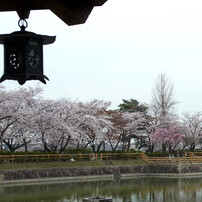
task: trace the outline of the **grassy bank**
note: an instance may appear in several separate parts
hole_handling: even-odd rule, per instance
[[[34,163],[36,162],[30,163],[17,163],[11,164],[13,163],[0,164],[0,170],[15,169],[30,169],[45,168],[49,168],[68,167],[91,167],[96,166],[115,165],[130,165],[139,164],[143,164],[143,162],[142,161],[134,160],[113,160],[109,161],[88,161],[62,162],[40,162]]]

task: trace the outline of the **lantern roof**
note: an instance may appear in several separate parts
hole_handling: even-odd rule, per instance
[[[108,0],[0,0],[0,12],[3,11],[16,11],[18,14],[20,19],[25,19],[29,18],[30,11],[33,10],[49,9],[68,25],[73,25],[85,23],[88,17],[95,6],[101,6]]]
[[[0,35],[0,44],[4,44],[6,39],[9,38],[14,38],[18,37],[29,38],[41,39],[43,41],[43,45],[46,45],[54,43],[56,38],[55,36],[51,36],[43,35],[36,34],[32,32],[24,31],[15,31],[17,32],[13,32],[10,34],[6,34]]]

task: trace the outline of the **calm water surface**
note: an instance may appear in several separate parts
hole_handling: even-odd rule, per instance
[[[116,181],[107,181],[85,182],[66,183],[54,184],[47,184],[19,186],[0,186],[0,202],[82,202],[82,199],[86,197],[100,195],[100,196],[111,197],[113,198],[113,202],[182,202],[202,202],[202,178],[182,179],[175,179],[153,178],[138,178],[136,179],[132,179]]]

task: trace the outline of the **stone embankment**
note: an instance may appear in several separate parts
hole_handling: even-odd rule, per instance
[[[124,177],[151,176],[177,177],[196,176],[202,176],[202,164],[177,164],[175,165],[141,165],[119,166],[113,166],[91,167],[85,167],[63,168],[36,169],[8,170],[0,171],[0,184],[5,184],[26,183],[24,182],[31,183],[45,182],[62,181],[87,180],[106,179],[113,179],[118,176],[118,178]]]

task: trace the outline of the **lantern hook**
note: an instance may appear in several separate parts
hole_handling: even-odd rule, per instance
[[[25,19],[21,19],[18,21],[18,25],[21,29],[21,31],[25,31],[25,30],[28,26],[28,24],[26,20]]]

